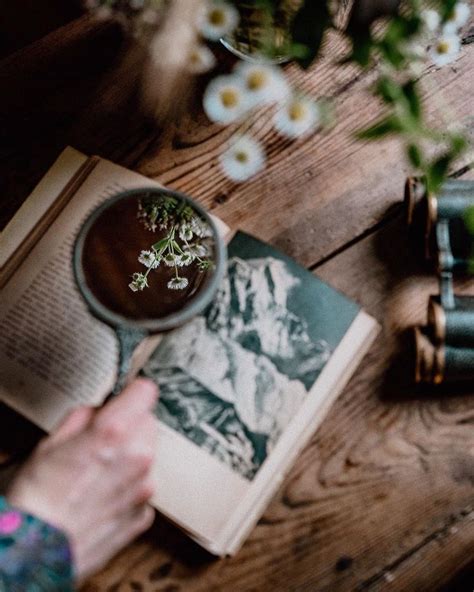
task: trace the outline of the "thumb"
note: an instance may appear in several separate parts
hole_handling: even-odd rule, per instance
[[[79,407],[70,413],[60,424],[45,441],[45,445],[54,444],[68,440],[86,429],[95,413],[95,409],[90,407]]]

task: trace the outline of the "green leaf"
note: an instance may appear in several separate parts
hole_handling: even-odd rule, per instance
[[[153,249],[159,252],[160,250],[165,248],[168,243],[169,239],[167,238],[165,238],[152,245],[152,249]]]
[[[381,95],[385,102],[389,103],[393,103],[399,99],[402,95],[402,90],[399,84],[391,78],[386,76],[382,76],[378,81],[376,89],[377,93]]]
[[[416,119],[420,120],[422,113],[421,101],[418,95],[415,81],[410,80],[402,87],[403,93],[407,100],[410,110],[411,115]]]
[[[407,148],[407,155],[411,163],[414,167],[418,169],[422,166],[423,158],[421,149],[415,144],[410,144]]]
[[[368,66],[370,62],[370,57],[373,46],[372,38],[369,30],[367,30],[367,34],[359,33],[352,36],[352,53],[348,56],[347,61],[354,61],[364,68]]]
[[[458,0],[439,0],[439,10],[442,22],[446,21],[451,15]]]
[[[457,156],[466,148],[468,144],[467,139],[463,136],[459,134],[453,134],[450,139],[452,148],[452,150],[455,156]]]
[[[464,215],[464,221],[467,228],[470,234],[474,236],[474,207],[472,207],[467,209]]]
[[[324,37],[325,32],[331,22],[330,15],[326,1],[305,0],[302,6],[295,16],[292,26],[292,39],[294,44],[306,46],[307,50],[307,55],[298,59],[299,64],[304,68],[308,68],[319,53]]]
[[[448,169],[453,157],[451,153],[446,153],[430,164],[426,172],[428,191],[434,193],[438,191],[446,178]]]
[[[382,119],[373,125],[357,132],[356,136],[360,139],[377,139],[388,135],[397,132],[401,131],[402,127],[398,119],[395,116],[391,115]]]
[[[305,45],[298,43],[292,43],[289,48],[290,55],[295,59],[300,61],[305,60],[310,58],[310,49]]]
[[[378,43],[378,46],[382,53],[384,58],[396,69],[400,69],[405,62],[405,54],[398,48],[397,44],[395,44],[386,40],[383,40]]]

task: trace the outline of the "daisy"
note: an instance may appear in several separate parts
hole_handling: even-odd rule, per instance
[[[445,24],[444,22],[443,32],[449,34],[455,33],[462,27],[466,24],[469,18],[470,12],[470,8],[468,4],[464,2],[458,2],[454,7],[451,13],[446,20]]]
[[[242,116],[249,107],[249,102],[245,87],[241,79],[236,76],[218,76],[209,83],[204,93],[203,100],[203,106],[207,116],[211,121],[226,124],[234,122]]]
[[[171,267],[175,267],[177,264],[178,256],[172,253],[167,253],[162,259],[163,262],[166,266]]]
[[[189,266],[194,260],[193,256],[190,252],[186,252],[181,255],[178,256],[177,261],[177,265],[180,267]]]
[[[148,268],[155,269],[158,267],[160,262],[156,255],[153,251],[142,250],[139,257],[138,256],[138,261],[144,265]]]
[[[260,64],[254,64],[241,61],[237,63],[234,69],[235,74],[243,80],[249,99],[253,106],[283,101],[289,96],[290,88],[283,73],[279,68],[272,66]]]
[[[173,289],[177,290],[184,289],[188,286],[189,282],[187,278],[183,277],[177,277],[179,276],[172,278],[167,284],[168,289]]]
[[[455,60],[459,53],[461,48],[460,38],[454,34],[446,34],[444,33],[436,40],[429,53],[432,60],[437,66],[443,66]]]
[[[179,238],[183,241],[188,241],[192,239],[193,235],[193,230],[190,224],[182,224],[179,229]]]
[[[188,72],[195,74],[201,74],[207,72],[215,67],[216,63],[216,59],[212,51],[204,44],[197,44],[190,53],[188,64]]]
[[[226,176],[236,182],[245,181],[263,169],[265,164],[265,154],[260,144],[255,140],[248,136],[241,136],[229,149],[220,156],[220,164]]]
[[[208,248],[204,244],[200,244],[196,243],[198,244],[187,245],[184,249],[185,254],[189,254],[193,258],[197,257],[199,258],[208,256],[210,253]]]
[[[141,291],[146,287],[148,287],[148,283],[146,275],[145,275],[141,273],[134,273],[132,277],[132,281],[129,285],[129,288],[134,292]]]
[[[311,132],[320,124],[321,118],[320,108],[314,101],[304,98],[294,97],[275,113],[274,124],[276,129],[282,136],[293,139],[303,136]]]
[[[430,9],[422,10],[420,14],[423,27],[424,30],[431,32],[435,32],[439,28],[441,19],[439,14],[436,10]]]
[[[215,0],[213,1],[208,1],[206,6],[201,15],[199,22],[199,29],[204,38],[213,41],[217,41],[224,36],[232,32],[237,26],[239,22],[239,13],[236,7],[228,2]]]

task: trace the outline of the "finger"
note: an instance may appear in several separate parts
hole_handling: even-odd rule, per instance
[[[53,443],[56,444],[60,442],[63,442],[77,435],[86,429],[95,413],[95,409],[88,407],[79,407],[70,413],[60,424],[45,441],[44,444],[46,447]]]
[[[126,428],[131,426],[136,418],[152,410],[156,404],[158,393],[157,386],[151,380],[140,378],[131,383],[119,396],[114,399],[99,411],[94,422],[95,427],[100,431],[110,431],[113,436],[116,431],[117,433],[129,431]]]
[[[149,501],[153,496],[155,492],[155,487],[154,483],[150,478],[145,476],[141,479],[136,481],[130,486],[121,491],[117,492],[116,499],[116,506],[114,509],[114,516],[121,516],[125,515],[138,506],[142,505]]]

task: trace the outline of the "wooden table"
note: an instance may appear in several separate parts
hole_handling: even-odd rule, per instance
[[[241,552],[233,558],[216,561],[158,516],[154,527],[84,586],[84,592],[154,591],[159,592],[400,591],[471,590],[474,586],[474,407],[473,387],[444,394],[417,391],[411,383],[406,362],[405,329],[424,320],[428,295],[436,290],[436,279],[419,263],[407,239],[401,204],[404,180],[409,171],[396,140],[373,144],[356,141],[351,135],[355,129],[376,119],[380,109],[368,92],[375,75],[352,67],[336,68],[332,64],[345,50],[341,40],[331,39],[322,61],[306,76],[290,65],[287,73],[301,86],[334,100],[338,122],[332,130],[292,144],[277,137],[264,116],[252,125],[252,132],[264,142],[270,159],[266,170],[253,181],[237,186],[222,177],[216,158],[234,129],[209,124],[197,103],[178,124],[157,132],[137,111],[133,75],[124,76],[118,66],[123,40],[118,28],[82,16],[0,60],[1,175],[2,194],[1,227],[7,222],[63,147],[68,143],[89,154],[97,153],[192,195],[231,225],[244,229],[277,246],[362,305],[383,324],[384,330],[328,417],[301,456]],[[466,31],[462,57],[441,71],[429,67],[422,75],[430,119],[438,119],[441,113],[453,113],[471,135],[474,129],[473,106],[474,54],[473,37]],[[16,446],[29,442],[31,431],[25,422],[16,431]],[[451,173],[457,177],[471,177],[466,156]],[[461,293],[473,293],[473,281],[458,284]]]

